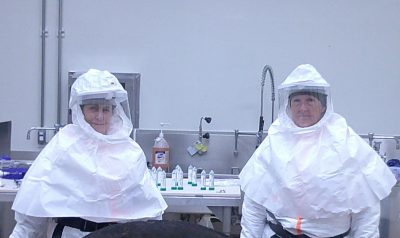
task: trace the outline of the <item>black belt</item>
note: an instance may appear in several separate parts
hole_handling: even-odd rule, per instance
[[[266,210],[268,214],[276,223],[276,224],[270,221],[267,221],[269,226],[271,229],[276,235],[275,235],[270,238],[310,238],[310,237],[304,234],[295,235],[284,229],[284,228],[282,225],[275,217],[270,211]],[[345,233],[330,237],[326,237],[329,238],[343,238],[350,233],[350,229],[345,232]]]
[[[275,224],[270,221],[268,221],[269,226],[271,229],[271,230],[277,235],[272,237],[283,238],[310,238],[310,237],[304,234],[295,235],[284,229],[282,225],[280,224]],[[349,228],[349,230],[342,234],[331,237],[328,238],[343,238],[347,235],[349,234],[350,230]]]
[[[56,221],[57,224],[52,236],[52,238],[61,238],[64,227],[66,226],[78,229],[84,232],[92,232],[105,227],[116,223],[112,222],[98,223],[75,217],[66,217],[64,218],[57,218]]]

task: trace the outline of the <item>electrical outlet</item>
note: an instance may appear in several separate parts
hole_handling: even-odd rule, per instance
[[[37,140],[38,138],[38,144],[42,145],[46,144],[46,130],[38,130],[38,135]]]

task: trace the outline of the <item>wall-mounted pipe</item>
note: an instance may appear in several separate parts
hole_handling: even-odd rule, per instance
[[[62,111],[61,105],[61,101],[62,71],[62,41],[64,37],[65,32],[63,28],[63,0],[59,0],[58,17],[58,48],[57,69],[58,73],[57,100],[57,123],[55,124],[61,125],[61,109]]]
[[[41,35],[41,82],[41,99],[40,120],[40,124],[42,128],[44,125],[44,110],[45,80],[45,56],[46,50],[45,52],[46,40],[47,35],[48,37],[48,32],[46,28],[46,0],[42,0],[42,14],[41,18],[42,22]]]

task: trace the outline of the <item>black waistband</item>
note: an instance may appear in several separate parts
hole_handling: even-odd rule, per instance
[[[273,232],[281,238],[311,238],[305,234],[295,235],[284,229],[282,225],[278,223],[279,224],[276,224],[270,221],[268,221],[269,226]],[[345,232],[345,233],[330,237],[328,238],[343,238],[350,233],[350,228],[349,230]]]
[[[53,234],[52,238],[61,238],[62,232],[65,226],[66,226],[78,229],[84,232],[92,232],[110,225],[115,224],[114,222],[97,223],[80,218],[74,217],[66,217],[62,218],[57,218],[56,221],[57,225],[53,233]]]

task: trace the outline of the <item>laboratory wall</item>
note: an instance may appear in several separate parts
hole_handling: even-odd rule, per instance
[[[313,64],[331,85],[334,107],[335,111],[343,115],[357,133],[400,134],[399,120],[400,116],[398,93],[400,86],[400,0],[304,0],[300,1],[280,0],[254,0],[250,1],[232,0],[167,0],[69,0],[65,1],[49,0],[0,0],[0,59],[1,75],[0,98],[0,121],[12,120],[12,151],[39,151],[43,146],[37,144],[36,135],[32,135],[29,141],[26,137],[28,129],[41,124],[41,110],[45,111],[43,126],[52,126],[57,122],[58,72],[61,72],[61,123],[67,123],[67,81],[69,71],[83,71],[94,68],[116,72],[141,73],[139,128],[158,129],[160,122],[170,122],[169,129],[178,130],[196,130],[201,116],[210,116],[214,119],[207,129],[218,131],[257,131],[261,111],[261,72],[266,63],[272,67],[277,87],[298,64],[308,63]],[[270,81],[267,76],[264,92],[263,114],[267,128],[271,121],[271,100]],[[42,12],[45,8],[45,61],[41,62],[42,42]],[[44,108],[41,108],[41,77],[44,65]],[[63,34],[58,33],[59,15],[61,15]],[[62,56],[58,59],[59,35],[61,39]],[[275,116],[279,108],[275,101]]]

